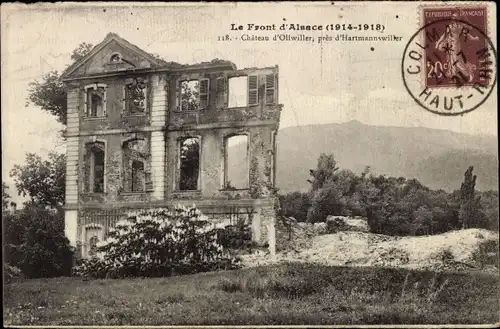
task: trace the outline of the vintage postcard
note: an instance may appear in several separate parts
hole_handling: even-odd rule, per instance
[[[490,2],[383,2],[231,2],[223,3],[71,2],[1,5],[2,205],[4,277],[3,316],[6,327],[167,326],[404,327],[496,327],[500,322],[498,128],[496,3]]]

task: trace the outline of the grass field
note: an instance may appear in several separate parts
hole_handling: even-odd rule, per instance
[[[26,324],[51,325],[145,325],[248,324],[446,324],[493,323],[499,321],[499,275],[472,273],[433,273],[381,268],[334,267],[299,264],[282,264],[284,265],[167,278],[84,281],[80,278],[66,278],[25,280],[6,284],[4,288],[4,321],[5,325]]]

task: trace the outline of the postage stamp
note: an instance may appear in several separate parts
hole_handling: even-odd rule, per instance
[[[437,87],[456,86],[458,77],[464,85],[471,86],[475,83],[488,84],[490,78],[485,69],[485,60],[475,53],[479,49],[488,47],[487,34],[487,16],[486,7],[479,6],[463,9],[459,7],[453,8],[424,8],[422,13],[423,25],[429,25],[430,29],[426,29],[427,34],[431,29],[431,35],[425,39],[426,77],[425,82],[427,87]],[[474,29],[485,32],[474,34]],[[460,22],[461,19],[469,24]]]
[[[488,12],[485,6],[478,5],[465,7],[457,6],[439,6],[421,7],[420,27],[410,40],[405,49],[402,67],[403,80],[408,91],[419,105],[434,113],[444,115],[459,115],[472,111],[481,105],[490,95],[496,82],[496,50],[488,34]]]

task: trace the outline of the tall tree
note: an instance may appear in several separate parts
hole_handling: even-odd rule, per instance
[[[311,179],[307,180],[311,185],[310,193],[311,199],[311,206],[308,211],[307,218],[309,222],[313,222],[325,221],[328,215],[343,215],[348,200],[345,195],[346,189],[349,189],[350,185],[349,183],[344,184],[345,178],[349,174],[345,171],[339,171],[333,154],[321,154],[318,159],[317,165],[316,169],[310,170]]]
[[[433,215],[432,211],[428,207],[424,205],[417,208],[413,213],[413,224],[412,228],[413,230],[412,235],[433,235],[433,221],[432,223]]]
[[[461,185],[460,194],[460,206],[459,217],[462,224],[462,228],[466,229],[469,228],[478,226],[481,218],[479,203],[479,199],[475,196],[475,187],[477,176],[473,174],[473,166],[469,166],[464,175],[464,181]]]
[[[41,82],[36,80],[29,84],[27,106],[33,104],[39,107],[43,110],[55,116],[57,121],[66,126],[67,120],[67,92],[63,83],[60,79],[60,74],[55,70],[43,76]]]
[[[311,193],[319,189],[328,182],[333,180],[334,177],[339,168],[338,168],[333,154],[327,154],[322,153],[318,159],[317,168],[313,170],[312,168],[310,171],[310,175],[313,177],[307,181],[311,184]]]
[[[89,43],[83,42],[75,49],[73,51],[70,58],[74,62],[78,61],[91,51],[94,46],[93,45]]]
[[[65,154],[49,153],[48,160],[44,160],[36,154],[30,153],[26,154],[26,161],[24,165],[15,165],[10,174],[14,179],[19,195],[28,196],[29,198],[28,204],[38,206],[43,208],[48,207],[56,209],[60,209],[64,202],[65,188],[66,158]]]
[[[27,106],[31,104],[40,107],[41,110],[49,113],[55,116],[57,121],[65,125],[67,124],[67,91],[63,83],[60,78],[60,74],[57,70],[53,70],[42,77],[42,81],[36,81],[29,83],[28,94],[28,99]],[[85,43],[81,43],[72,53],[70,57],[72,61],[77,61],[87,54],[93,47],[91,44]]]
[[[279,198],[281,208],[280,209],[280,215],[287,217],[294,217],[297,221],[301,222],[305,222],[307,220],[307,216],[308,210],[311,206],[311,202],[310,197],[308,193],[298,192],[292,192],[285,195],[280,195]]]

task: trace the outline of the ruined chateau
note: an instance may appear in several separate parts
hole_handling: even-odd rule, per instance
[[[263,245],[269,244],[270,252],[274,254],[275,234],[276,199],[273,193],[276,168],[276,138],[282,106],[278,101],[278,67],[238,69],[232,62],[217,60],[190,65],[167,62],[142,50],[115,34],[111,33],[84,57],[67,68],[62,76],[68,90],[67,105],[67,162],[65,216],[65,233],[82,258],[91,255],[97,242],[105,239],[108,231],[123,215],[132,210],[195,204],[210,221],[232,223],[243,220],[251,225],[253,239]]]

